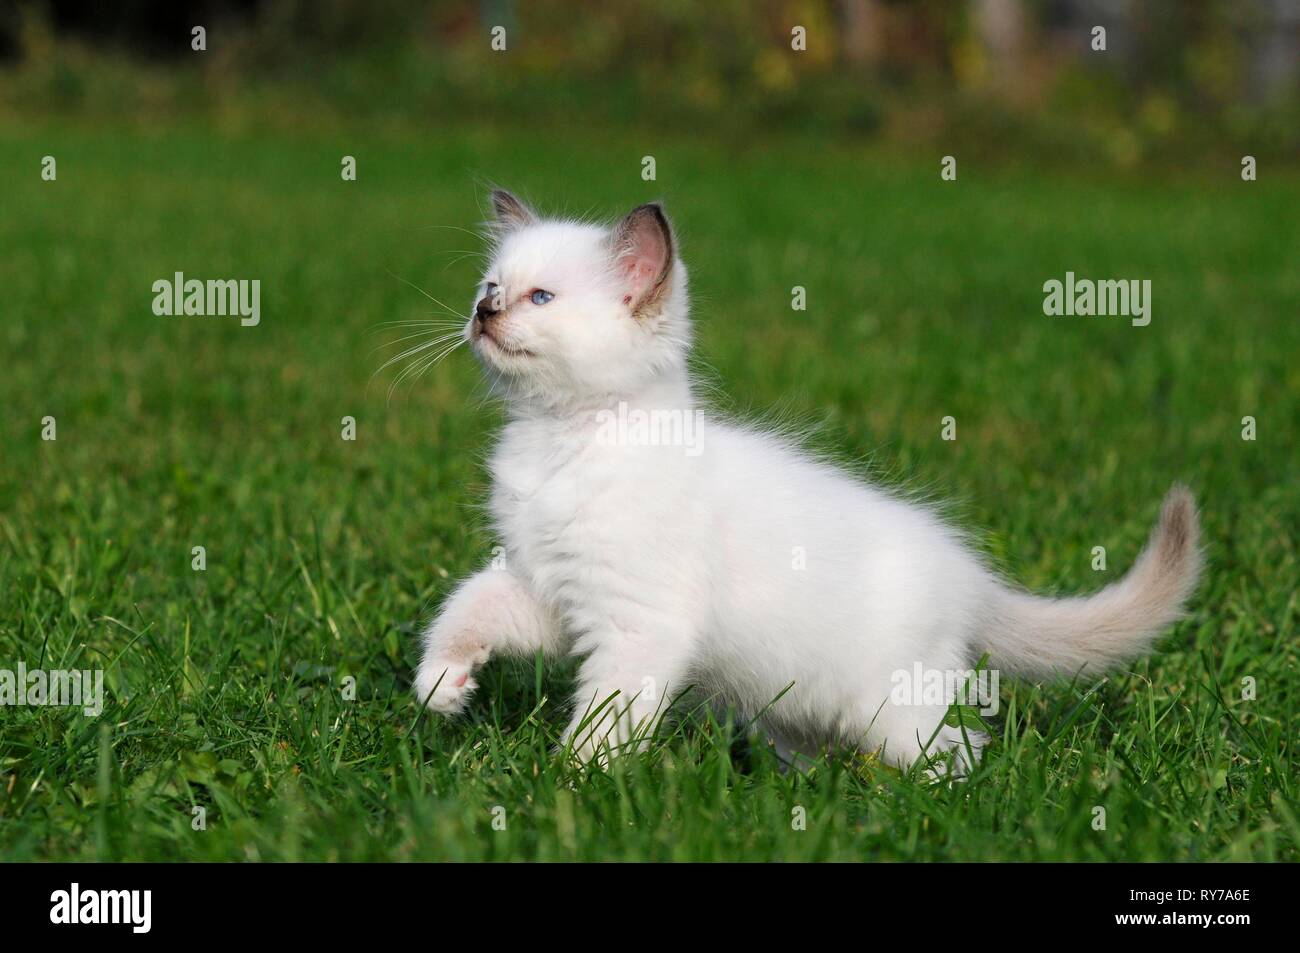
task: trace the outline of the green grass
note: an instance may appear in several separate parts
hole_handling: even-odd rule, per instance
[[[0,279],[5,305],[0,331],[0,667],[105,668],[109,703],[98,720],[68,709],[0,707],[0,858],[29,859],[1295,860],[1300,837],[1296,750],[1300,392],[1300,180],[1269,170],[1253,185],[1236,175],[1093,177],[961,163],[957,183],[940,182],[937,155],[881,155],[798,138],[747,143],[579,129],[574,138],[523,129],[362,127],[314,133],[307,117],[301,130],[245,134],[176,121],[145,128],[54,121],[10,123],[0,147]],[[399,277],[460,308],[476,279],[472,237],[437,226],[473,226],[487,180],[513,186],[551,210],[613,214],[650,197],[665,197],[679,227],[694,289],[702,365],[740,413],[767,411],[817,426],[816,440],[887,482],[943,499],[1006,574],[1037,589],[1091,591],[1128,569],[1172,480],[1190,481],[1203,507],[1209,569],[1187,618],[1132,670],[1086,683],[1006,687],[992,747],[969,784],[939,787],[850,758],[828,758],[807,775],[785,775],[735,727],[689,718],[649,751],[590,777],[553,756],[573,667],[493,662],[465,719],[421,718],[408,693],[418,628],[457,578],[491,558],[480,457],[499,418],[465,353],[388,399],[374,324],[426,317],[432,304]],[[1070,270],[1083,276],[1151,278],[1153,322],[1043,316],[1041,284]],[[170,274],[261,279],[263,322],[153,316],[151,283]],[[359,181],[340,181],[339,157],[358,156]],[[643,154],[657,156],[659,181],[640,180]],[[790,311],[791,286],[808,288],[808,311]],[[39,180],[44,154],[58,158],[57,182]],[[1109,570],[1092,572],[1091,547],[1106,546]],[[358,440],[340,440],[342,416],[358,419]],[[958,440],[939,440],[943,416],[957,418]],[[1241,440],[1241,417],[1257,417],[1258,440]],[[57,418],[57,441],[39,439],[44,416]],[[192,830],[191,806],[207,808],[207,830]],[[189,568],[196,545],[207,548],[207,571]],[[1093,830],[1094,806],[1106,808],[1106,830]]]

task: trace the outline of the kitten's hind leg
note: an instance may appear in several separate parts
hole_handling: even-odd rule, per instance
[[[803,774],[817,765],[818,761],[812,754],[816,749],[773,726],[765,720],[761,720],[758,726],[759,733],[754,740],[759,743],[766,743],[771,747],[780,764],[780,772],[785,775],[792,769]]]
[[[924,762],[926,776],[936,779],[954,779],[967,776],[978,763],[989,738],[985,732],[949,725],[945,721],[948,711],[947,705],[928,705],[912,706],[894,705],[887,702],[877,714],[869,737],[882,739],[883,743],[863,746],[863,750],[874,748],[885,762],[905,771],[918,761]]]

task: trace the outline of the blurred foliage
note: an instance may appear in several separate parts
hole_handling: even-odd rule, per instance
[[[1057,163],[1186,164],[1197,158],[1220,165],[1244,154],[1291,159],[1300,148],[1300,99],[1296,87],[1300,0],[1185,3],[1163,0],[1135,6],[1122,20],[1096,0],[1004,0],[892,2],[881,0],[649,0],[575,4],[564,0],[446,0],[432,5],[405,0],[247,0],[204,4],[192,21],[208,24],[208,50],[191,52],[184,3],[148,35],[165,42],[132,42],[150,5],[129,3],[117,10],[111,31],[91,18],[78,28],[59,18],[59,8],[32,4],[0,24],[17,53],[0,73],[0,111],[11,114],[65,112],[145,120],[157,114],[208,115],[236,125],[340,120],[425,125],[467,118],[560,130],[575,120],[737,138],[773,131],[927,145],[985,160],[1011,153]],[[1107,53],[1089,50],[1090,23],[1109,22]],[[506,50],[493,50],[491,30],[505,27]],[[792,50],[792,29],[806,30],[806,50]]]

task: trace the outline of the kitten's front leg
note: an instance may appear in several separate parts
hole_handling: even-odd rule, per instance
[[[447,600],[423,635],[424,653],[415,680],[415,691],[420,702],[441,713],[452,714],[462,709],[477,686],[472,674],[494,651],[523,656],[540,649],[551,654],[559,650],[561,637],[560,628],[550,612],[538,603],[526,586],[509,570],[488,568],[463,581]]]
[[[561,740],[583,762],[605,762],[607,756],[642,749],[673,699],[688,687],[685,680],[689,667],[689,641],[681,635],[661,631],[653,635],[612,630],[603,634],[580,668],[573,717]]]

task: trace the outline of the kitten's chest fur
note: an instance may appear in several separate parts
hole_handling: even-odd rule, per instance
[[[608,546],[616,542],[612,525],[630,475],[610,447],[601,444],[594,422],[575,420],[534,420],[508,423],[491,458],[492,487],[491,510],[513,570],[531,583],[537,595],[563,609],[579,598],[578,581],[592,569]]]
[[[514,421],[507,425],[489,463],[492,478],[491,511],[512,570],[529,583],[536,596],[570,618],[591,605],[593,587],[638,585],[658,576],[648,564],[662,539],[674,535],[673,525],[688,517],[681,504],[689,490],[692,473],[680,450],[611,444],[593,419]]]

